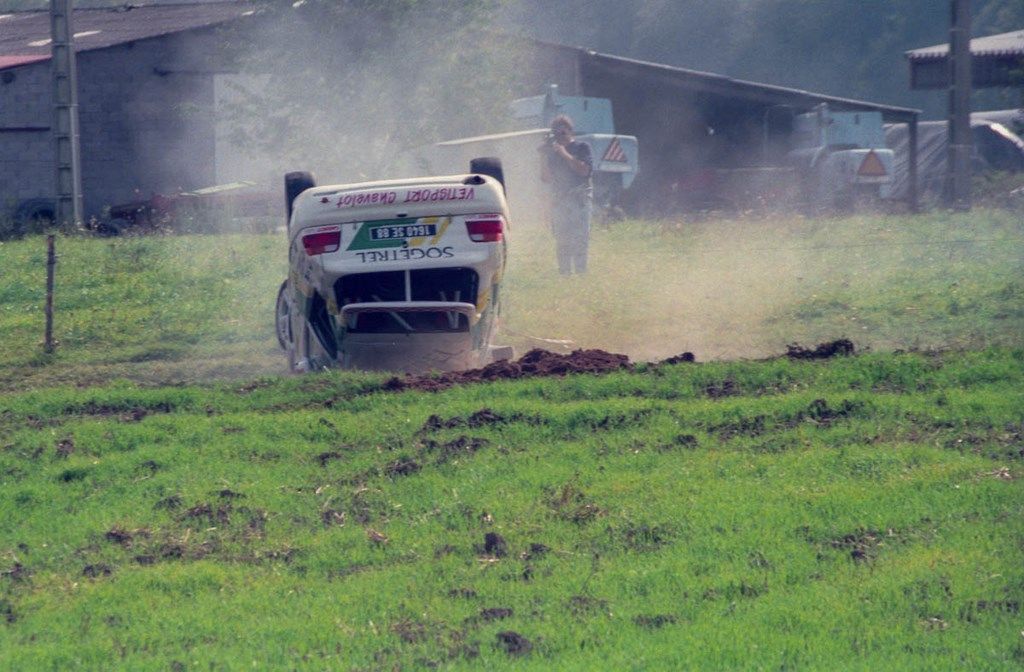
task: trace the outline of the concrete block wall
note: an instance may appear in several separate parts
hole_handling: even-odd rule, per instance
[[[188,34],[141,41],[81,54],[79,58],[79,105],[85,210],[94,214],[105,206],[152,196],[156,193],[169,194],[211,185],[215,179],[214,93],[213,76],[209,70],[183,68],[179,54],[191,49]]]
[[[49,62],[42,62],[5,70],[0,75],[0,217],[8,214],[22,201],[34,198],[51,198],[56,189],[53,164],[55,152],[50,131],[52,119]]]
[[[214,88],[212,70],[193,58],[208,38],[182,33],[78,53],[78,101],[84,214],[87,218],[102,216],[104,207],[162,193],[169,194],[213,184],[215,179]],[[50,67],[49,61],[10,69],[14,76],[7,84],[0,73],[0,216],[26,198],[55,197],[54,152],[49,128],[52,121]]]

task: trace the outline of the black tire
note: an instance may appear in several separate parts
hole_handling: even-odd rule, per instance
[[[288,282],[286,279],[281,285],[278,292],[275,309],[275,330],[279,344],[282,350],[288,351],[290,345],[294,348],[294,339],[292,335],[290,307],[287,294],[288,288]]]
[[[503,191],[507,191],[501,159],[494,157],[479,157],[471,160],[469,172],[475,174],[483,175],[491,177],[495,179],[502,185]]]
[[[315,178],[311,172],[301,171],[285,173],[286,219],[289,226],[293,208],[293,204],[296,197],[306,190],[316,186],[316,182]]]
[[[52,199],[32,198],[21,202],[14,212],[10,227],[5,227],[5,233],[12,237],[16,238],[26,234],[42,233],[56,223],[56,204]]]

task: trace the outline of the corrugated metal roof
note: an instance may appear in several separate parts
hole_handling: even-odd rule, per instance
[[[0,70],[45,60],[49,59],[49,55],[6,55],[4,56],[0,55]]]
[[[985,37],[970,39],[970,50],[973,56],[1024,56],[1024,29],[1004,33]],[[949,51],[949,44],[947,43],[908,51],[904,54],[911,60],[920,60],[946,58]]]
[[[76,52],[103,48],[125,43],[224,23],[252,13],[255,9],[251,1],[241,1],[192,4],[137,6],[129,5],[113,8],[75,9],[73,16]],[[50,58],[50,22],[47,10],[0,14],[0,69],[12,67]]]
[[[593,61],[611,65],[626,73],[631,70],[635,73],[647,72],[660,75],[683,86],[715,93],[780,104],[797,102],[809,105],[824,102],[834,106],[838,109],[859,110],[877,110],[895,117],[908,118],[919,114],[919,110],[821,94],[793,88],[735,79],[726,76],[607,54],[581,49],[583,53]]]

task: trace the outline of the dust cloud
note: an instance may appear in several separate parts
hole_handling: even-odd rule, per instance
[[[704,221],[636,221],[595,228],[592,236],[590,265],[587,274],[563,277],[556,273],[552,237],[540,227],[517,232],[509,277],[509,306],[506,335],[520,349],[539,346],[557,350],[596,348],[627,354],[633,361],[656,361],[690,350],[702,361],[770,356],[785,352],[785,345],[799,338],[836,338],[846,335],[833,327],[795,334],[774,321],[829,282],[841,283],[855,268],[833,269],[803,241],[821,224],[801,219],[715,219]],[[522,305],[519,298],[529,296],[534,305]]]

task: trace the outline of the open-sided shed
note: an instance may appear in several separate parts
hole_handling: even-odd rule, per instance
[[[106,206],[162,192],[208,186],[214,182],[215,76],[224,70],[217,27],[253,13],[250,3],[234,1],[210,4],[138,6],[128,4],[116,8],[74,9],[73,24],[78,76],[82,182],[85,217],[100,216]],[[0,13],[0,217],[52,216],[55,192],[55,151],[51,128],[53,114],[50,60],[50,19],[47,11]]]
[[[612,101],[617,132],[637,136],[641,149],[641,169],[635,185],[635,199],[656,199],[674,184],[681,173],[700,168],[744,168],[764,165],[763,144],[766,116],[779,108],[788,108],[795,113],[808,112],[823,102],[836,111],[879,111],[886,123],[907,123],[911,133],[911,152],[915,151],[918,110],[735,79],[730,77],[612,55],[575,47],[538,42],[534,44],[537,77],[548,77],[563,93],[607,98]],[[907,199],[916,207],[916,189],[909,189]],[[916,162],[912,156],[909,166],[913,172]],[[916,185],[916,175],[911,175],[910,184]]]

